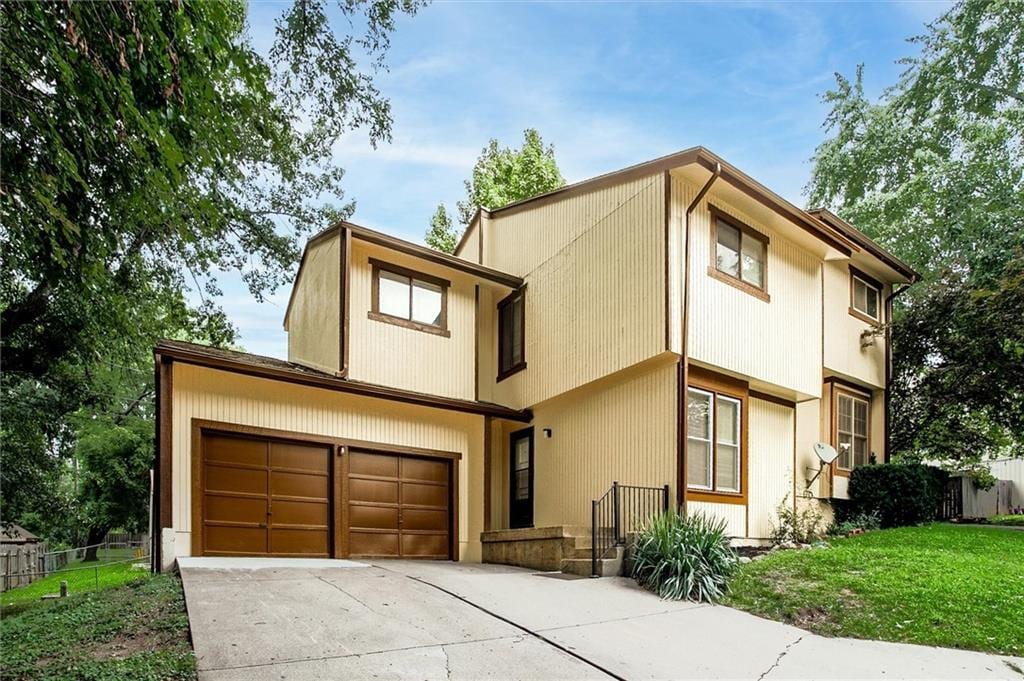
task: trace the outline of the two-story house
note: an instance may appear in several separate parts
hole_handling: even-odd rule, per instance
[[[488,559],[546,568],[566,556],[558,546],[592,526],[592,505],[614,482],[663,488],[680,507],[721,517],[737,542],[767,539],[781,504],[821,504],[846,496],[846,478],[855,466],[886,459],[888,342],[877,329],[888,320],[892,296],[916,278],[914,271],[830,212],[801,210],[704,148],[693,148],[500,208],[478,210],[453,257],[344,221],[311,238],[306,246],[284,321],[288,336],[288,361],[170,341],[156,347],[159,405],[154,516],[156,565],[167,566],[179,555],[265,555],[340,557],[416,557],[476,561]],[[833,444],[840,456],[824,470],[811,447],[818,441]]]

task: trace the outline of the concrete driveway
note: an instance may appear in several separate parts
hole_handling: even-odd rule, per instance
[[[604,679],[737,678],[760,679],[807,678],[1023,678],[1024,659],[928,647],[823,637],[724,607],[667,602],[637,588],[630,580],[573,578],[503,566],[403,561],[356,562],[241,559],[182,559],[181,568],[198,665],[202,680],[251,679]]]

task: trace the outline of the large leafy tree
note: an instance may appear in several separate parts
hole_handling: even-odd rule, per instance
[[[0,5],[0,142],[3,146],[0,179],[0,362],[4,416],[2,427],[4,520],[46,513],[70,456],[76,451],[85,411],[101,419],[124,412],[134,402],[139,373],[151,374],[151,344],[162,335],[174,335],[221,345],[232,342],[235,333],[217,306],[217,273],[237,269],[257,300],[290,277],[302,235],[352,210],[341,189],[343,170],[334,164],[331,148],[347,129],[364,128],[374,144],[389,137],[391,109],[372,78],[382,64],[397,17],[417,10],[419,0],[299,0],[281,11],[268,57],[258,54],[249,42],[243,0],[146,2],[10,2]],[[185,289],[195,290],[202,302],[190,306]],[[132,380],[115,380],[117,370],[131,371]],[[334,24],[352,32],[336,33]]]
[[[864,95],[859,68],[853,80],[837,75],[837,87],[824,96],[831,109],[825,124],[831,135],[817,150],[809,192],[812,203],[828,205],[918,269],[924,280],[899,298],[893,327],[895,360],[893,429],[895,450],[907,456],[972,461],[986,455],[1024,452],[1024,337],[1020,263],[1024,256],[1024,82],[1024,2],[972,1],[957,4],[911,41],[921,48],[917,56],[906,59],[903,76],[875,102]]]
[[[539,133],[534,129],[526,129],[523,135],[523,144],[520,148],[501,147],[497,139],[491,139],[475,163],[471,178],[465,181],[466,199],[457,203],[458,217],[463,229],[470,223],[478,207],[498,208],[510,203],[532,197],[564,186],[565,182],[556,162],[552,145],[545,145]],[[427,234],[427,243],[432,247],[449,253],[454,251],[459,235],[451,225],[446,208],[441,204],[431,219],[431,227]]]

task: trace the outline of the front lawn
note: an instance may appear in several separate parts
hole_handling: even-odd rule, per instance
[[[1024,532],[983,526],[935,524],[926,526],[874,531],[858,536],[831,540],[828,547],[776,552],[745,565],[731,583],[731,592],[725,604],[771,619],[784,621],[821,634],[942,646],[1024,656]]]
[[[76,562],[61,570],[22,587],[14,588],[0,594],[1,611],[6,616],[39,601],[43,595],[59,593],[61,581],[67,581],[70,595],[121,585],[148,575],[148,570],[135,567],[134,561],[110,563],[86,563]],[[143,558],[142,563],[148,562]]]
[[[1020,526],[1024,527],[1024,514],[1017,514],[1013,515],[1004,515],[994,516],[987,519],[987,523],[994,525],[1015,526]]]
[[[160,680],[196,678],[194,655],[189,640],[189,629],[180,582],[176,576],[168,574],[154,576],[136,572],[132,580],[123,585],[74,595],[62,600],[20,604],[15,611],[5,610],[0,626],[0,638],[3,642],[0,658],[0,679]]]

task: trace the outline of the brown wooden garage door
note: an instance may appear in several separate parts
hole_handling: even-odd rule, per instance
[[[350,450],[348,465],[347,531],[349,555],[353,557],[394,557],[444,559],[450,558],[450,533],[452,518],[450,503],[450,462],[443,460],[365,452]]]
[[[326,557],[330,555],[330,479],[331,448],[326,446],[204,432],[202,439],[202,529],[203,553],[209,555],[262,555]]]

